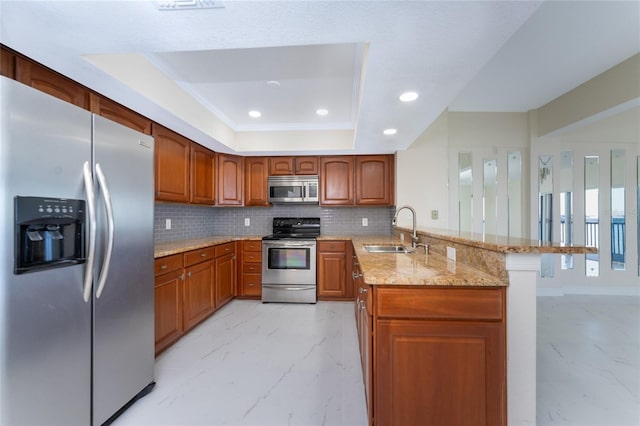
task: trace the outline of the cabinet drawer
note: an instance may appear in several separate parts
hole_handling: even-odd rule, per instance
[[[260,274],[261,272],[261,263],[243,263],[243,273]]]
[[[242,294],[246,296],[261,296],[261,274],[243,274],[242,290]]]
[[[220,244],[215,246],[215,256],[216,258],[227,254],[232,253],[235,251],[235,242],[230,242],[228,243]]]
[[[251,262],[249,263],[261,262],[261,253],[257,252],[244,252],[243,255],[243,262]]]
[[[184,260],[185,266],[196,264],[206,260],[214,259],[214,247],[208,247],[206,248],[190,251],[184,254]]]
[[[318,241],[318,251],[323,252],[346,252],[346,241]]]
[[[179,270],[183,268],[183,254],[176,254],[159,258],[154,260],[154,275],[156,276],[167,273],[173,271]]]
[[[375,301],[378,317],[441,319],[457,319],[468,320],[473,319],[498,321],[503,319],[504,313],[504,288],[477,289],[461,288],[418,288],[414,289],[404,288],[389,288],[375,287]]]
[[[253,252],[261,252],[261,241],[255,241],[251,240],[253,241],[243,241],[242,244],[242,250],[246,252],[248,251]]]

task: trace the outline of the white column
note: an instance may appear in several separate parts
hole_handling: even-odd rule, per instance
[[[510,254],[506,254],[506,265],[509,275],[509,286],[507,290],[507,384],[508,424],[516,426],[536,425],[536,284],[541,258],[539,254]]]

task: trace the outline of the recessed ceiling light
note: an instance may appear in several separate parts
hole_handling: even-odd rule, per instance
[[[389,129],[385,129],[383,132],[384,135],[395,135],[397,133],[397,129],[393,128],[387,128]]]
[[[248,112],[248,115],[253,118],[258,118],[262,115],[260,111],[254,110],[252,110]]]
[[[320,108],[316,110],[316,114],[320,116],[324,116],[328,115],[329,111],[327,109],[323,108]]]
[[[419,96],[418,92],[410,91],[409,92],[405,92],[400,95],[399,99],[404,102],[410,102],[416,100]]]

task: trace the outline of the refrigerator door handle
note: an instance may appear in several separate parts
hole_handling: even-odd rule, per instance
[[[98,279],[97,285],[96,298],[100,298],[104,288],[109,272],[110,264],[113,251],[114,235],[114,218],[110,192],[105,176],[99,163],[96,163],[96,173],[98,181],[100,185],[107,216],[107,233],[108,233],[106,254],[105,254],[103,266]]]
[[[89,301],[92,292],[93,274],[95,253],[96,235],[97,226],[95,208],[95,195],[91,168],[88,161],[85,161],[83,168],[83,175],[87,200],[87,208],[89,220],[88,252],[84,277],[83,292],[83,297],[85,302]]]

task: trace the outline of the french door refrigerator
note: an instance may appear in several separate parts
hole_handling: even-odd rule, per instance
[[[129,403],[153,388],[154,379],[153,228],[153,139],[7,78],[0,77],[0,384],[0,425],[77,425],[102,424]]]

